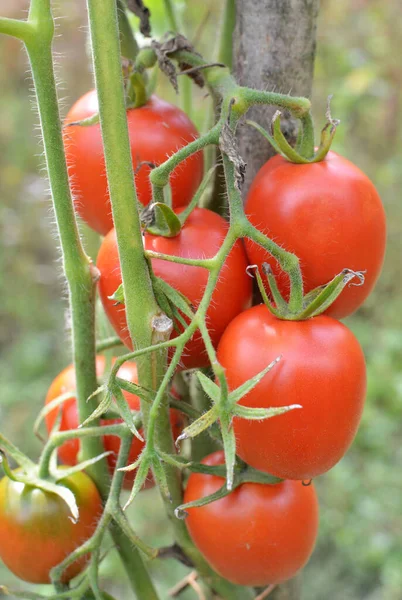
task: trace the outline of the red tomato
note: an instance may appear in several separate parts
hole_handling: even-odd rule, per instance
[[[265,305],[258,305],[239,315],[227,328],[221,340],[218,350],[218,360],[225,369],[229,387],[232,391],[265,368],[272,360],[281,355],[282,359],[261,381],[254,389],[241,399],[240,404],[250,407],[273,407],[299,404],[303,407],[263,421],[253,421],[236,418],[233,423],[237,444],[238,455],[251,466],[284,479],[310,479],[326,472],[340,460],[352,442],[359,424],[364,404],[366,388],[366,376],[364,355],[356,338],[342,323],[326,316],[320,316],[304,321],[287,321],[277,319],[271,315]]]
[[[212,340],[216,347],[225,328],[234,317],[250,304],[252,287],[250,277],[246,274],[247,261],[242,242],[238,240],[228,256],[213,294],[207,313],[207,321]],[[227,232],[228,224],[222,217],[206,209],[196,208],[192,212],[178,236],[170,238],[145,234],[144,239],[145,248],[152,251],[189,258],[211,258],[218,252]],[[128,347],[132,348],[131,340],[128,331],[124,305],[118,305],[109,298],[121,284],[121,275],[115,231],[113,229],[104,239],[98,254],[97,265],[100,271],[99,292],[106,314],[117,333]],[[199,304],[207,283],[208,271],[202,268],[153,259],[152,264],[155,275],[162,278],[189,299],[196,308]],[[208,366],[209,362],[200,334],[197,332],[186,346],[182,359],[182,367],[187,369]]]
[[[253,182],[248,195],[245,209],[251,223],[281,246],[299,257],[306,292],[328,282],[345,268],[357,271],[366,270],[364,286],[348,286],[325,313],[336,318],[342,318],[351,314],[363,303],[373,289],[381,270],[385,253],[386,231],[385,215],[381,200],[372,182],[355,165],[331,151],[324,161],[309,165],[293,164],[278,155],[271,159],[261,168]],[[289,294],[289,280],[276,261],[265,251],[250,240],[246,240],[246,250],[251,264],[256,264],[261,268],[262,262],[269,262],[276,276],[279,289],[286,298]]]
[[[102,512],[102,502],[96,486],[85,473],[79,472],[61,480],[60,484],[70,489],[74,494],[79,511],[79,518],[77,522],[72,521],[70,511],[65,501],[57,495],[11,480],[4,476],[0,483],[0,558],[9,569],[19,578],[32,583],[50,583],[49,571],[63,560],[73,551],[93,535]],[[63,574],[63,582],[68,582],[84,569],[88,561],[88,556],[83,556],[71,565]]]
[[[285,481],[274,485],[251,483],[246,483],[235,489],[229,496],[204,506],[188,509],[187,527],[195,544],[213,568],[221,575],[233,583],[249,586],[262,586],[279,583],[291,578],[306,564],[313,550],[318,531],[319,509],[316,494],[313,485],[306,487],[299,482]],[[184,497],[185,504],[216,492],[225,482],[220,477],[198,473],[192,473],[189,478]],[[212,466],[224,463],[223,452],[216,452],[202,461],[204,464]]]
[[[127,110],[127,119],[134,172],[138,170],[135,180],[139,200],[144,206],[150,202],[152,195],[149,179],[150,165],[139,166],[147,161],[158,166],[179,149],[198,137],[198,131],[185,113],[175,106],[153,95],[143,107]],[[75,204],[78,214],[94,229],[104,235],[113,227],[110,203],[108,193],[100,124],[88,126],[72,126],[64,128],[64,134],[67,162],[75,196]],[[203,153],[199,152],[186,160],[176,168],[171,177],[172,202],[174,208],[184,207],[190,202],[202,179],[203,171]],[[96,93],[93,89],[80,98],[69,111],[65,125],[88,118],[99,112]]]
[[[72,364],[59,374],[52,383],[48,391],[45,403],[47,404],[62,394],[69,392],[75,392],[75,371]],[[61,431],[78,428],[79,422],[78,413],[75,396],[62,404],[62,415],[60,427]],[[79,439],[73,439],[63,444],[58,450],[59,456],[64,464],[74,466],[78,461],[78,453],[80,448]],[[102,440],[106,451],[111,451],[115,453],[107,457],[109,468],[113,474],[121,442],[119,436],[105,435]],[[135,362],[127,362],[118,370],[118,376],[134,383],[138,383],[137,368]],[[179,436],[183,427],[183,419],[181,413],[174,409],[170,409],[170,418],[173,434],[175,439]],[[134,436],[132,442],[127,464],[132,464],[138,457],[144,447],[144,443]],[[136,395],[123,391],[124,396],[132,410],[140,410],[140,400]],[[46,425],[49,432],[53,429],[59,410],[55,408],[46,417]],[[137,471],[131,471],[126,474],[124,481],[124,489],[131,489]],[[105,360],[103,356],[98,356],[96,361],[97,377],[102,377],[105,366]],[[103,420],[101,424],[106,425],[121,422],[120,419],[114,420]],[[154,484],[150,475],[147,482],[147,487]],[[177,396],[173,388],[172,393]],[[143,436],[143,429],[139,431]]]

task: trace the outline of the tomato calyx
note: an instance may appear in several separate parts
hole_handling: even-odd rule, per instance
[[[314,132],[312,120],[310,115],[302,119],[298,134],[298,139],[295,148],[290,144],[284,135],[281,129],[281,113],[279,110],[275,112],[271,122],[271,132],[269,133],[257,123],[251,120],[246,120],[246,124],[250,125],[266,138],[273,147],[275,151],[290,162],[297,164],[312,164],[324,160],[330,150],[340,120],[332,118],[330,108],[330,101],[333,96],[328,96],[326,118],[327,122],[321,132],[320,146],[314,151]]]
[[[75,497],[71,490],[62,485],[62,480],[71,473],[71,469],[52,469],[52,474],[49,473],[45,479],[39,475],[39,468],[36,464],[32,463],[31,464],[24,462],[24,467],[20,464],[19,468],[12,470],[9,464],[7,454],[2,450],[0,450],[0,461],[6,477],[11,481],[17,482],[32,487],[40,489],[45,492],[53,493],[61,498],[67,505],[70,511],[73,522],[76,523],[79,518],[79,511]],[[20,456],[15,456],[12,458],[18,459],[21,464]]]
[[[125,473],[137,470],[132,490],[123,510],[127,508],[142,488],[148,476],[150,470],[151,470],[161,492],[166,499],[170,502],[172,501],[166,475],[165,470],[162,464],[162,459],[163,453],[160,452],[151,445],[147,445],[134,463],[119,469],[118,470]]]
[[[197,436],[219,420],[225,457],[226,486],[229,491],[233,488],[236,459],[236,441],[232,425],[233,417],[250,420],[262,420],[274,417],[302,407],[298,404],[286,406],[265,408],[252,408],[240,405],[239,401],[254,388],[269,371],[280,361],[282,357],[278,357],[262,371],[231,392],[228,391],[227,386],[218,385],[207,377],[201,372],[197,373],[200,384],[207,395],[213,402],[212,408],[202,415],[183,430],[182,434],[176,439],[176,446],[183,440]]]
[[[206,191],[212,175],[217,167],[213,166],[204,176],[197,190],[188,206],[183,210],[177,213],[171,208],[172,204],[171,189],[169,183],[163,188],[163,197],[158,201],[153,201],[143,209],[140,216],[143,229],[152,235],[156,235],[164,237],[176,237],[180,232],[186,221],[192,212],[200,203],[203,196]]]
[[[237,488],[246,483],[256,483],[264,485],[276,485],[284,480],[264,472],[259,471],[248,465],[236,456],[236,462],[234,468],[233,486],[229,489],[226,482],[214,493],[190,502],[178,506],[174,511],[177,518],[183,520],[187,518],[188,514],[187,510],[191,508],[201,507],[216,501],[229,495]],[[192,463],[186,467],[192,472],[216,476],[225,479],[226,473],[226,469],[225,465],[218,465],[212,466],[201,463]]]
[[[364,271],[354,271],[350,269],[344,269],[328,283],[311,290],[308,294],[304,295],[301,309],[295,312],[290,310],[288,301],[287,303],[278,288],[272,269],[268,263],[263,263],[262,267],[272,300],[268,296],[260,273],[257,265],[250,265],[247,269],[248,274],[256,277],[258,287],[264,302],[270,312],[278,319],[299,321],[308,319],[319,315],[326,311],[340,295],[346,286],[350,285],[359,286],[363,285],[365,280]],[[353,279],[358,279],[358,283],[352,283]]]

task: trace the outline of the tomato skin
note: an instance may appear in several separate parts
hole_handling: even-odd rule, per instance
[[[216,347],[225,328],[233,318],[251,303],[252,287],[250,277],[246,274],[247,262],[242,241],[238,240],[228,256],[213,294],[207,313],[207,322],[213,343]],[[228,223],[220,216],[206,209],[196,208],[192,212],[178,236],[170,238],[145,234],[144,239],[145,249],[157,252],[189,258],[212,258],[220,248],[228,229]],[[98,254],[97,265],[100,271],[99,292],[105,311],[111,323],[125,345],[132,349],[131,340],[128,331],[124,305],[118,305],[109,298],[121,284],[121,276],[115,230],[112,230],[104,239]],[[207,283],[208,271],[202,268],[163,261],[158,259],[152,259],[152,264],[155,275],[162,278],[187,297],[196,308],[199,304]],[[185,369],[208,366],[209,362],[200,333],[196,332],[185,348],[180,367]]]
[[[64,137],[67,161],[70,177],[76,197],[75,206],[78,213],[93,229],[104,235],[113,227],[107,184],[100,126],[100,123],[86,127],[74,125],[64,128]],[[159,165],[175,152],[199,136],[197,130],[185,113],[175,106],[154,95],[141,107],[127,110],[127,119],[134,172],[142,161]],[[202,180],[203,170],[203,154],[200,152],[186,159],[171,175],[172,203],[174,208],[184,207],[189,203]],[[70,110],[65,121],[66,125],[92,116],[98,112],[98,104],[95,90],[91,90],[79,99]],[[150,167],[144,164],[139,170],[135,178],[139,201],[145,206],[151,201],[152,193],[149,178]]]
[[[366,270],[364,286],[348,286],[325,313],[336,318],[344,318],[361,306],[372,290],[379,276],[384,258],[386,238],[385,214],[381,200],[372,182],[353,163],[331,151],[324,161],[309,165],[293,164],[278,155],[272,158],[261,168],[253,182],[246,201],[245,210],[250,222],[282,247],[298,256],[303,276],[305,294],[320,285],[328,283],[332,278],[346,268],[358,271]],[[286,298],[289,294],[289,280],[276,261],[265,251],[250,240],[245,241],[249,262],[260,267],[264,261],[271,265],[280,290]]]
[[[52,383],[48,391],[45,402],[46,405],[62,394],[69,392],[75,392],[75,371],[72,364],[59,374]],[[63,402],[60,430],[76,429],[79,424],[78,410],[75,397]],[[72,466],[77,465],[80,446],[78,439],[72,439],[62,445],[58,451],[59,457],[64,464]],[[119,436],[105,435],[103,439],[104,450],[114,452],[106,458],[111,475],[114,471],[121,442]],[[138,382],[137,368],[135,363],[126,361],[118,372],[118,376],[134,383]],[[179,436],[183,428],[183,418],[179,410],[170,409],[170,418],[174,440]],[[138,457],[145,444],[135,437],[132,441],[127,464],[132,464]],[[140,399],[135,395],[123,390],[123,394],[132,410],[140,410]],[[59,409],[56,408],[46,415],[46,424],[49,434],[55,424]],[[123,488],[131,490],[136,474],[136,470],[125,473]],[[96,357],[96,367],[98,379],[102,377],[105,366],[105,359],[102,355]],[[101,425],[109,425],[121,422],[120,419],[101,420]],[[144,487],[152,487],[154,483],[150,474]],[[178,397],[174,387],[171,393]],[[139,431],[143,436],[143,429]]]
[[[102,502],[96,486],[85,473],[80,472],[67,477],[60,482],[74,493],[79,511],[78,523],[72,523],[70,510],[64,500],[57,496],[25,484],[12,481],[5,477],[0,481],[0,558],[10,570],[19,578],[32,583],[50,583],[49,571],[63,560],[75,549],[92,536],[102,512]],[[63,574],[63,582],[67,582],[80,573],[86,566],[89,556],[84,556],[71,565]]]
[[[313,550],[318,530],[319,508],[314,486],[303,486],[301,482],[285,481],[274,485],[251,483],[246,483],[237,488],[229,496],[202,507],[188,509],[187,527],[195,544],[213,568],[221,575],[233,583],[249,586],[263,586],[279,583],[291,578],[306,564]],[[184,496],[185,503],[210,495],[222,487],[224,481],[221,477],[197,473],[191,473]],[[212,466],[225,463],[223,452],[219,451],[207,457],[201,462]]]
[[[366,375],[364,355],[356,338],[343,324],[327,316],[319,316],[306,321],[286,321],[277,319],[271,315],[265,305],[258,305],[241,314],[230,324],[221,340],[218,350],[218,360],[225,369],[229,388],[234,389],[261,371],[278,356],[283,357],[250,393],[241,399],[240,404],[251,407],[272,407],[299,404],[303,407],[263,421],[253,421],[235,418],[233,424],[236,437],[238,455],[251,466],[284,479],[310,479],[326,472],[340,460],[351,444],[358,428],[364,404],[366,388]]]

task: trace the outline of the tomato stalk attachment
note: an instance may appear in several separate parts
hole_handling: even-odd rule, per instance
[[[321,132],[320,146],[314,152],[314,131],[312,119],[310,113],[308,113],[300,119],[300,125],[298,141],[295,148],[291,146],[283,134],[281,128],[280,122],[281,112],[277,111],[274,115],[271,124],[271,133],[268,133],[263,127],[251,120],[245,122],[261,133],[273,147],[276,152],[291,162],[298,164],[312,164],[324,160],[329,151],[340,121],[332,118],[330,108],[330,101],[333,96],[329,96],[327,105],[326,118],[327,122]]]
[[[307,319],[321,314],[332,305],[346,287],[352,285],[363,286],[365,279],[364,272],[345,269],[331,280],[328,284],[320,286],[309,292],[303,297],[302,306],[299,311],[292,311],[289,303],[286,302],[279,290],[271,268],[269,264],[263,263],[263,272],[266,277],[267,284],[272,300],[268,296],[260,273],[257,265],[249,265],[248,270],[249,274],[256,277],[258,287],[265,305],[274,316],[281,319],[298,321]],[[358,283],[351,283],[357,278]]]
[[[188,515],[187,510],[190,508],[201,507],[216,501],[229,495],[240,486],[245,483],[256,483],[274,485],[284,480],[265,473],[261,472],[245,464],[244,462],[237,458],[234,468],[233,479],[233,483],[230,489],[226,483],[218,490],[212,494],[182,505],[175,510],[176,517],[180,519],[186,519]],[[219,465],[211,466],[200,463],[191,463],[188,467],[191,472],[214,475],[225,478],[226,474],[226,469],[224,465]]]

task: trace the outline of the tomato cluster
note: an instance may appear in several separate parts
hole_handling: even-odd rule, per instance
[[[372,182],[354,165],[331,151],[323,161],[313,164],[294,164],[279,156],[270,159],[257,174],[248,194],[245,211],[251,223],[282,247],[299,257],[305,293],[325,284],[345,268],[365,272],[365,285],[347,288],[322,315],[300,321],[275,318],[264,304],[252,306],[252,282],[246,271],[248,265],[270,265],[284,300],[289,298],[290,280],[272,257],[252,240],[238,240],[227,255],[206,314],[206,324],[220,364],[224,367],[229,390],[235,390],[280,356],[281,360],[238,402],[246,407],[263,408],[297,405],[293,410],[276,417],[259,421],[235,417],[233,421],[238,456],[250,467],[279,478],[281,482],[273,484],[245,481],[228,495],[206,505],[188,508],[187,526],[194,542],[214,569],[234,584],[257,586],[280,583],[292,577],[306,563],[314,547],[318,526],[318,504],[313,485],[302,484],[328,471],[344,456],[356,433],[365,401],[366,381],[364,354],[352,332],[337,320],[355,312],[373,289],[383,262],[386,232],[384,210]],[[77,213],[93,228],[104,236],[97,262],[100,273],[98,290],[106,314],[125,346],[132,348],[124,306],[112,297],[122,282],[117,242],[110,209],[99,123],[83,127],[74,123],[97,114],[96,92],[89,92],[74,105],[67,118],[64,136]],[[90,536],[100,500],[92,501],[92,513],[85,513],[86,480],[76,494],[83,508],[80,528],[72,529],[59,505],[54,513],[63,541],[60,557],[47,538],[54,521],[44,522],[32,493],[5,479],[0,485],[0,537],[17,539],[20,559],[0,546],[0,556],[15,574],[30,581],[48,582],[50,568],[81,541],[83,535]],[[138,199],[145,206],[152,200],[148,171],[199,134],[182,111],[154,96],[142,107],[126,111]],[[144,250],[187,259],[213,258],[221,247],[228,230],[228,221],[208,209],[195,207],[176,236],[166,237],[145,231],[143,237]],[[151,258],[153,273],[187,298],[195,311],[201,303],[209,275],[203,267]],[[176,168],[171,178],[172,207],[178,214],[190,201],[202,179],[203,159],[199,152]],[[217,492],[225,483],[220,476],[193,471],[188,480],[183,501],[192,503]],[[197,331],[186,345],[179,368],[186,370],[210,365],[201,335]],[[77,429],[79,422],[74,396],[47,413],[46,425],[50,433],[61,409],[60,430]],[[75,393],[75,374],[72,365],[58,375],[48,390],[47,404],[66,392]],[[39,568],[31,572],[26,553],[39,526],[44,547]],[[59,458],[67,465],[77,464],[80,443],[75,438],[59,448]],[[114,471],[120,438],[108,435],[103,437],[104,449],[114,452],[108,459],[110,471]],[[137,380],[136,364],[126,361],[118,376],[136,384]],[[30,518],[23,528],[11,506],[22,501]],[[180,412],[171,409],[172,432],[177,439],[182,427]],[[128,463],[136,461],[145,445],[134,437]],[[222,451],[204,458],[203,464],[214,467],[225,462]],[[123,391],[126,400],[132,411],[141,409],[138,396]],[[97,376],[101,378],[105,369],[105,358],[96,358]],[[65,577],[72,578],[86,562],[74,564]],[[135,472],[126,475],[124,486],[131,489]],[[101,425],[117,422],[103,418]]]

